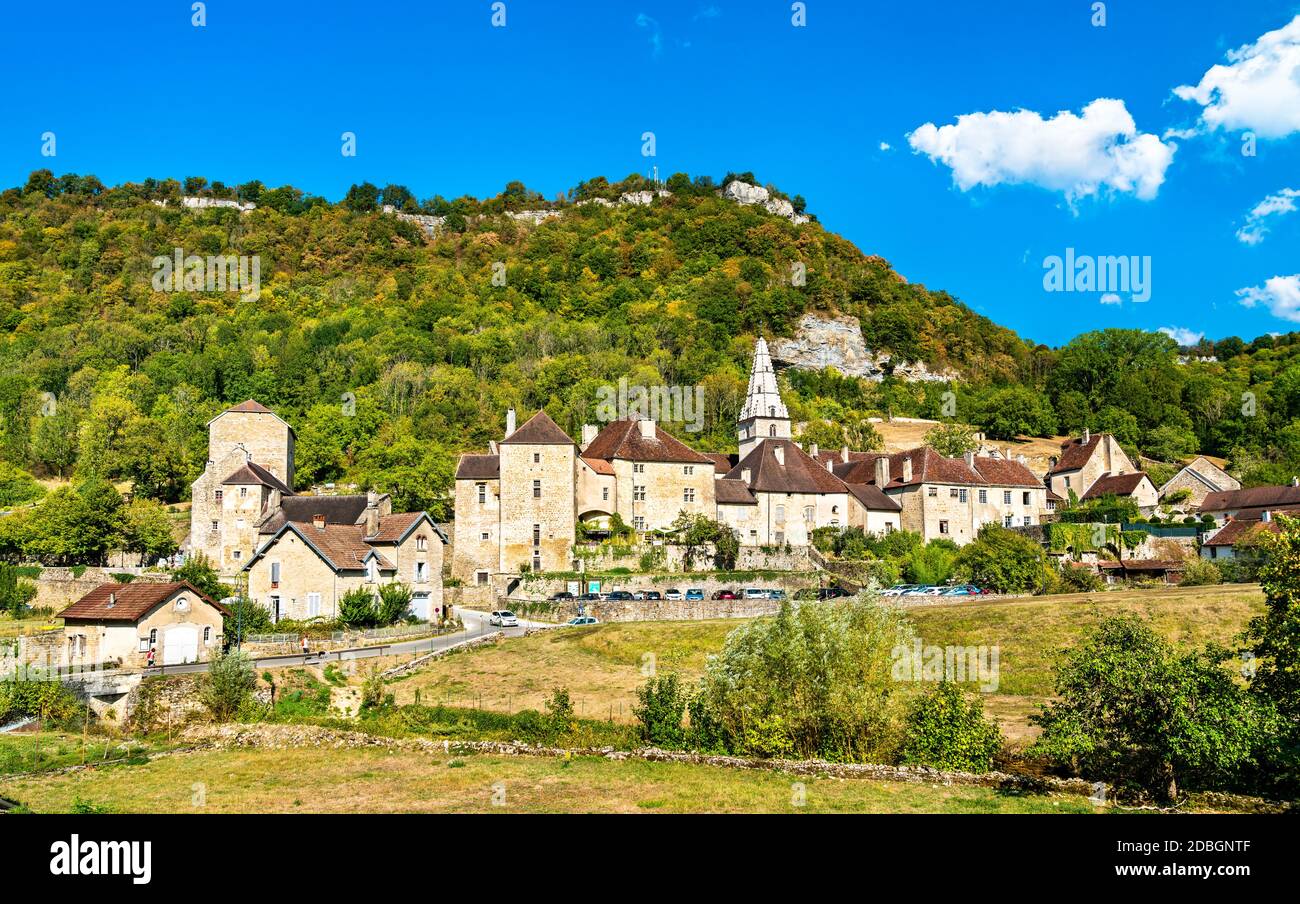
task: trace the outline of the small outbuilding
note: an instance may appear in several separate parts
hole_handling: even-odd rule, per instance
[[[222,646],[223,616],[229,611],[187,582],[154,583],[141,581],[126,584],[114,582],[99,585],[62,612],[66,648],[64,658],[68,665],[90,665],[119,664],[127,669],[147,666],[150,649],[154,651],[157,666],[207,661]]]

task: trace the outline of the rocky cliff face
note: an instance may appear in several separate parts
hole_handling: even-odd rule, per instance
[[[874,353],[866,347],[859,322],[856,318],[845,316],[838,317],[809,313],[801,317],[794,338],[778,338],[771,343],[771,356],[777,364],[804,369],[819,369],[831,367],[846,375],[864,378],[878,382],[883,379],[892,357],[887,353]],[[894,376],[911,381],[946,381],[958,379],[958,375],[951,371],[931,371],[921,362],[896,364],[893,369]]]
[[[783,199],[772,197],[766,188],[737,180],[733,180],[725,186],[722,196],[742,204],[760,204],[769,212],[786,218],[797,225],[808,222],[810,217],[796,214],[791,203]]]

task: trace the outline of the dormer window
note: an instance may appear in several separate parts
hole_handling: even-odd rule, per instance
[[[427,551],[427,536],[421,535],[416,538],[416,551]]]

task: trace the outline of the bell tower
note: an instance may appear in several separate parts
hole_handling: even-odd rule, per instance
[[[792,439],[791,423],[788,412],[780,396],[775,374],[765,339],[760,336],[756,343],[752,368],[745,403],[738,420],[739,455],[742,459],[765,439]]]

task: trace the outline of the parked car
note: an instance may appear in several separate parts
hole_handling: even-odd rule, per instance
[[[737,595],[734,591],[727,589],[722,589],[717,591],[713,594],[712,599],[717,600],[733,600],[737,599]]]
[[[634,598],[631,592],[627,591],[611,591],[606,598],[608,601],[630,601]]]
[[[753,599],[770,599],[770,591],[760,588],[748,588],[743,591],[743,598],[748,600]]]
[[[881,591],[881,596],[888,597],[895,597],[903,595],[911,590],[916,589],[918,585],[906,584],[897,584]]]
[[[600,601],[602,597],[600,594],[592,593],[584,593],[577,597],[577,601],[590,602]]]
[[[631,591],[632,599],[637,600],[646,600],[646,592],[638,590],[637,591]]]
[[[683,593],[678,589],[669,589],[664,592],[664,599],[672,601],[678,601],[683,599]]]
[[[593,625],[598,623],[598,619],[593,616],[580,616],[569,620],[566,624],[569,626],[576,626]]]
[[[490,615],[489,621],[491,625],[506,627],[513,627],[518,626],[518,622],[517,618],[512,611],[506,610],[493,610]]]
[[[786,600],[786,592],[782,589],[774,589],[769,592],[769,599],[776,600]]]
[[[698,588],[691,588],[686,591],[685,596],[685,601],[703,601],[705,597],[703,590]]]
[[[987,590],[982,589],[975,585],[971,584],[962,584],[944,588],[941,594],[943,596],[970,596],[988,594]]]
[[[560,591],[549,597],[549,601],[571,601],[575,599],[575,595],[567,591]]]
[[[943,592],[944,588],[932,585],[919,585],[904,592],[902,596],[936,596]]]
[[[662,594],[658,591],[652,591],[654,590],[644,592],[644,599],[648,601],[659,601],[663,599]]]
[[[828,600],[848,597],[852,595],[846,589],[836,586],[821,588],[817,591],[817,598],[820,600]]]

